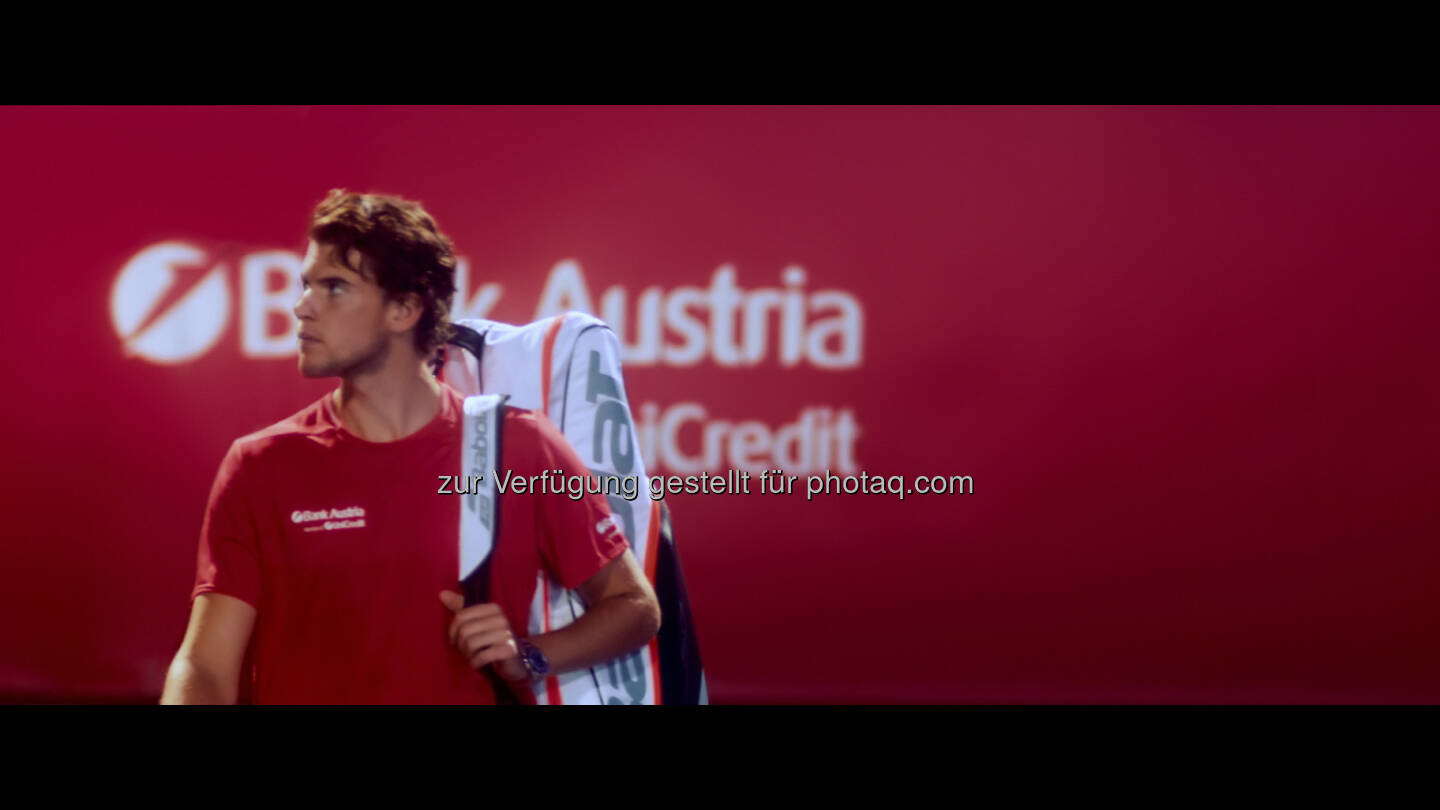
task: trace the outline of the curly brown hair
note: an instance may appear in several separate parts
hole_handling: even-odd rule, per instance
[[[335,247],[337,258],[349,269],[375,281],[393,301],[413,293],[419,297],[423,312],[414,329],[415,348],[427,358],[451,336],[450,312],[455,290],[456,261],[451,240],[440,232],[432,216],[417,203],[389,195],[353,193],[334,188],[314,209],[308,235],[315,242]],[[357,249],[363,257],[360,268],[350,266],[350,248]]]

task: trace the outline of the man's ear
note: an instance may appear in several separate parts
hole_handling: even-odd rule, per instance
[[[387,324],[394,333],[398,334],[414,329],[423,313],[423,306],[419,295],[415,293],[408,293],[387,301]]]

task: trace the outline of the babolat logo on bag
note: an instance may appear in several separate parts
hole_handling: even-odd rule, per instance
[[[587,403],[598,403],[595,410],[592,435],[591,461],[597,465],[590,471],[601,478],[630,475],[636,466],[634,430],[624,395],[616,380],[601,369],[602,359],[600,352],[592,349],[588,353],[585,392]],[[641,648],[603,665],[600,669],[612,692],[605,699],[608,705],[644,703],[651,681],[646,665],[647,648]],[[624,535],[628,538],[636,538],[635,504],[618,494],[606,494],[613,517],[621,522]]]
[[[469,470],[470,480],[483,484],[485,466],[489,461],[489,419],[475,419],[473,424],[474,436],[470,448],[471,452]],[[466,498],[467,508],[476,516],[488,530],[493,527],[492,521],[493,503],[488,487],[476,486]]]
[[[598,350],[589,350],[586,380],[586,401],[595,404],[599,396],[609,397],[599,403],[594,415],[592,461],[600,466],[591,473],[601,477],[612,477],[604,467],[611,466],[619,477],[630,475],[635,466],[635,442],[632,421],[622,393],[615,379],[601,371],[601,356]],[[623,532],[628,539],[637,537],[632,513],[633,503],[619,494],[606,494],[613,514],[621,520]],[[606,451],[607,445],[609,449],[607,465]]]

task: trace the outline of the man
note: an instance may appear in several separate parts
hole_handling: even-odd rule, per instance
[[[243,676],[258,703],[498,703],[535,703],[530,685],[537,678],[605,662],[645,645],[660,627],[657,599],[602,496],[571,497],[510,490],[500,495],[500,528],[491,562],[491,602],[465,608],[458,587],[459,497],[437,493],[439,477],[470,474],[461,463],[462,397],[429,372],[427,363],[448,332],[455,262],[450,242],[418,204],[391,197],[334,191],[313,212],[298,304],[299,372],[308,377],[340,377],[340,387],[289,418],[232,443],[215,479],[202,528],[190,624],[166,679],[161,703],[235,703]],[[586,467],[544,414],[508,407],[502,431],[500,469],[525,477],[556,469],[584,474]],[[541,568],[580,593],[588,609],[576,622],[552,632],[521,639]],[[241,673],[248,649],[253,652],[253,671]]]

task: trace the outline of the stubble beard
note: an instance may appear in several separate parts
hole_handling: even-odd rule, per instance
[[[300,371],[303,376],[309,378],[318,378],[337,377],[346,378],[381,369],[388,356],[390,347],[389,340],[384,334],[379,334],[373,345],[350,357],[334,358],[333,356],[315,365],[307,365],[303,356],[300,361]]]

